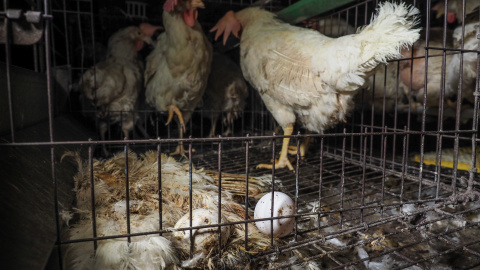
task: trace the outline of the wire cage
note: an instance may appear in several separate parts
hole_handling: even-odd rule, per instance
[[[139,115],[128,140],[118,123],[109,122],[105,140],[100,139],[98,109],[85,102],[77,88],[83,73],[104,58],[109,35],[121,28],[145,22],[161,24],[162,5],[154,1],[102,1],[80,0],[4,1],[1,11],[1,115],[2,186],[3,209],[2,230],[9,247],[1,249],[7,269],[113,269],[179,268],[404,269],[476,269],[480,267],[480,165],[478,129],[479,102],[478,77],[478,10],[471,7],[473,1],[408,1],[420,10],[421,39],[412,47],[402,49],[402,57],[377,68],[363,89],[356,94],[355,107],[346,119],[321,134],[312,134],[297,125],[292,135],[285,136],[255,89],[249,85],[244,108],[232,123],[218,122],[214,137],[209,137],[214,111],[200,106],[194,111],[181,140],[175,123],[165,126],[168,112],[159,112],[142,103],[136,111],[122,113]],[[351,1],[311,18],[298,21],[297,26],[311,28],[331,37],[353,34],[371,20],[379,1]],[[206,1],[205,17],[200,10],[199,20],[206,33],[227,9],[237,10],[255,4],[250,1]],[[273,191],[282,192],[291,198],[292,212],[274,215],[275,196],[263,220],[253,214],[261,198]],[[259,163],[271,163],[278,156],[285,137],[290,137],[293,170],[256,168]],[[291,224],[293,229],[280,237],[259,233],[258,228],[262,221],[273,229],[275,222]],[[214,47],[239,64],[239,46],[223,47],[207,34]],[[265,1],[264,5],[274,12],[292,6],[295,1]],[[187,150],[185,157],[168,157],[180,141]],[[299,154],[305,140],[313,141],[304,157]],[[139,53],[144,59],[149,53],[148,48]],[[457,18],[452,21],[449,14],[455,11]],[[442,7],[448,16],[441,16]]]

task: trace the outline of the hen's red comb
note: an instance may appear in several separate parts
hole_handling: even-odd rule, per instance
[[[164,4],[163,9],[168,12],[172,12],[173,11],[175,6],[177,5],[178,1],[179,0],[166,0],[166,2]]]

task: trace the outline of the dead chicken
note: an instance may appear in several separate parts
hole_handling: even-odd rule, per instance
[[[251,210],[236,202],[229,188],[236,191],[247,183],[241,177],[226,173],[226,186],[220,191],[214,179],[216,172],[193,168],[190,172],[188,162],[178,162],[172,157],[152,151],[140,155],[130,152],[127,160],[124,153],[117,154],[110,159],[93,160],[93,179],[90,178],[90,168],[88,160],[83,161],[77,154],[67,152],[66,156],[74,156],[78,164],[79,171],[74,177],[76,197],[76,206],[72,209],[79,221],[71,222],[65,233],[66,240],[75,242],[65,246],[64,261],[66,269],[162,269],[179,267],[205,269],[214,269],[218,264],[230,268],[251,263],[247,254],[255,254],[268,250],[271,243],[269,237],[259,232],[253,223],[244,222],[251,219]],[[249,183],[262,189],[265,194],[271,186],[272,175],[263,177],[249,177]],[[287,259],[302,254],[308,251],[301,249],[286,253]],[[91,182],[94,186],[94,213],[92,213]],[[93,236],[101,238],[96,241],[96,248],[89,239]],[[287,243],[281,239],[274,239],[274,245]],[[192,258],[190,255],[190,240],[194,241]],[[219,249],[218,234],[221,233],[221,253]],[[190,230],[190,212],[192,210],[192,224],[194,228]],[[248,243],[245,240],[248,227]],[[195,226],[208,226],[204,228],[195,228]],[[127,234],[138,234],[128,238]],[[92,229],[95,217],[95,230]],[[64,215],[67,219],[72,215]]]

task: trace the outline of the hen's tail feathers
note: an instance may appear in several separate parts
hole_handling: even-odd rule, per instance
[[[371,23],[360,29],[358,37],[362,40],[367,41],[365,45],[367,46],[366,51],[373,54],[362,57],[367,61],[366,65],[370,64],[375,67],[377,62],[385,63],[387,61],[401,56],[401,48],[407,48],[420,38],[420,28],[415,28],[419,23],[419,10],[413,6],[408,6],[404,3],[395,4],[389,2],[385,2],[379,5],[377,15],[372,17]]]
[[[354,77],[356,77],[362,81],[372,73],[375,68],[381,63],[385,63],[389,60],[401,58],[401,48],[407,48],[419,39],[421,27],[416,27],[419,23],[419,16],[420,12],[416,7],[402,3],[395,3],[385,2],[380,4],[377,10],[377,14],[373,16],[370,24],[358,29],[355,39],[357,44],[362,44],[362,52],[361,59],[362,63],[357,70],[346,76],[346,80],[356,81]]]

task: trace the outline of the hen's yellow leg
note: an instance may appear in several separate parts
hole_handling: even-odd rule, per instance
[[[183,139],[183,133],[186,131],[183,116],[179,108],[175,105],[170,105],[169,108],[169,113],[166,125],[170,124],[173,118],[173,115],[176,114],[178,118],[178,122],[179,134],[180,139]],[[181,154],[179,155],[185,156],[186,151],[183,147],[183,142],[179,142],[174,152],[170,153],[170,155],[176,155]]]
[[[309,146],[313,140],[313,137],[305,137],[300,146],[300,148],[299,153],[301,158],[304,158]],[[288,154],[292,155],[296,155],[297,153],[297,147],[295,146],[289,146],[288,149]],[[310,131],[306,131],[306,134],[311,134],[311,132]]]
[[[172,121],[174,113],[176,114],[179,120],[180,128],[180,132],[182,135],[185,131],[185,126],[182,113],[181,112],[179,108],[175,105],[170,105],[169,108],[167,121],[165,125],[168,125]]]
[[[279,160],[275,160],[275,169],[279,169],[282,168],[287,167],[291,170],[293,170],[293,167],[287,156],[290,137],[287,137],[283,139],[282,148],[280,154]],[[284,130],[284,135],[288,136],[292,134],[294,125],[294,124],[292,123],[287,125],[287,126]],[[272,169],[272,164],[261,164],[257,165],[257,169],[258,168]]]
[[[175,155],[179,155],[179,154],[183,156],[184,157],[186,157],[185,153],[187,152],[183,147],[183,143],[184,142],[180,141],[177,146],[175,151],[169,154],[172,156]],[[183,139],[183,134],[182,129],[179,124],[179,129],[180,139]]]

